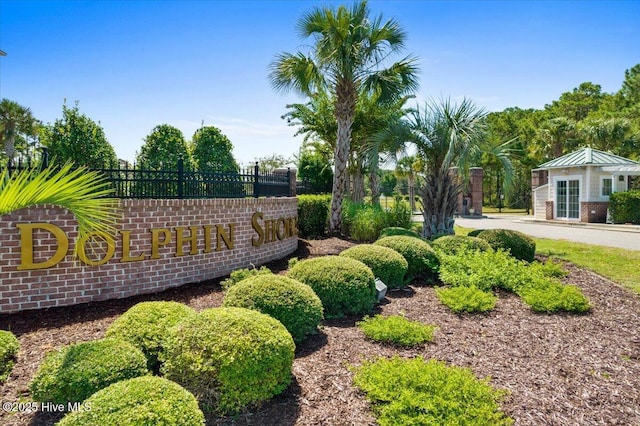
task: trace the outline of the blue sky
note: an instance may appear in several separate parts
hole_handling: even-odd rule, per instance
[[[294,94],[283,95],[272,90],[268,77],[268,66],[277,53],[305,50],[310,42],[300,39],[295,28],[297,20],[314,5],[336,5],[344,2],[290,1],[116,1],[56,1],[0,0],[0,49],[8,54],[0,59],[0,95],[30,108],[36,117],[48,124],[61,117],[64,98],[71,105],[78,100],[80,111],[101,124],[120,158],[133,160],[145,137],[158,124],[167,123],[181,129],[188,141],[201,124],[218,126],[234,143],[234,156],[244,164],[273,152],[288,156],[298,151],[301,141],[281,118],[287,103],[304,101]],[[640,0],[614,1],[371,1],[372,14],[397,19],[408,34],[406,53],[418,57],[421,71],[417,103],[431,98],[468,96],[489,111],[499,111],[509,107],[540,108],[587,80],[601,85],[605,93],[619,90],[626,70],[640,62]]]

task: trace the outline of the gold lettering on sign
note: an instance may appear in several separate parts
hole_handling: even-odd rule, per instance
[[[119,260],[122,262],[128,262],[143,261],[147,256],[142,252],[139,256],[133,257],[131,255],[130,239],[131,231],[120,230],[119,232],[122,236],[122,241],[123,251],[122,258]]]
[[[112,237],[106,233],[102,232],[96,232],[80,239],[75,243],[78,245],[78,256],[81,261],[90,266],[98,266],[107,263],[113,256],[115,252],[115,243]],[[86,246],[88,242],[98,245],[96,238],[103,240],[106,245],[106,252],[102,258],[97,260],[94,260],[88,257],[86,251]],[[101,250],[95,250],[95,246],[91,248],[94,255]]]
[[[264,219],[263,213],[257,212],[252,215],[252,226],[257,235],[258,236],[251,239],[252,246],[259,246],[265,243],[269,243],[283,240],[290,237],[297,235],[297,217],[270,219]]]
[[[30,223],[26,224],[17,224],[20,233],[21,255],[21,262],[17,269],[20,270],[30,270],[50,268],[63,260],[67,253],[69,248],[69,243],[64,231],[55,225],[44,223]],[[55,253],[48,259],[41,262],[35,263],[33,257],[33,233],[36,228],[50,232],[56,238],[57,246]]]
[[[175,255],[176,257],[184,255],[183,248],[184,242],[190,242],[190,250],[189,254],[192,255],[198,254],[197,243],[197,234],[198,226],[189,226],[189,235],[188,237],[184,235],[184,231],[188,228],[184,227],[175,227],[176,235],[176,251]]]
[[[168,245],[171,241],[171,234],[169,229],[165,228],[154,228],[150,230],[152,237],[152,246],[151,259],[160,259],[159,248]],[[161,241],[160,239],[160,234],[164,235]]]

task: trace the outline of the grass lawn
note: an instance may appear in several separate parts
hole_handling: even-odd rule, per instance
[[[640,251],[635,251],[560,240],[534,238],[536,245],[536,253],[568,261],[578,266],[592,271],[632,290],[636,293],[640,294],[640,256]],[[473,229],[465,228],[455,226],[456,234],[465,235]]]

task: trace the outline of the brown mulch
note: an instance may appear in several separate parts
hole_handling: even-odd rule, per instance
[[[298,348],[293,368],[294,380],[286,392],[250,412],[231,418],[208,418],[207,425],[369,425],[376,423],[366,399],[352,384],[349,366],[359,364],[362,360],[397,354],[406,357],[420,355],[471,369],[479,377],[490,376],[494,386],[511,392],[502,405],[503,410],[516,420],[516,425],[640,425],[640,297],[591,272],[567,264],[570,274],[564,281],[579,286],[594,304],[593,311],[585,315],[555,314],[534,314],[514,295],[501,293],[496,309],[487,315],[455,315],[438,301],[432,287],[413,286],[410,291],[390,292],[377,311],[386,314],[403,314],[408,318],[439,326],[433,343],[409,350],[380,345],[366,340],[354,324],[356,319],[325,321],[319,334],[310,338]],[[188,304],[198,310],[221,305],[222,295],[218,281],[189,285],[154,295],[9,315],[0,315],[0,329],[11,329],[19,338],[21,345],[17,363],[9,379],[1,388],[2,401],[28,401],[28,384],[47,351],[71,343],[101,338],[112,321],[134,304],[143,300],[175,300]],[[301,241],[295,256],[301,258],[338,253],[354,243],[333,238],[314,241]],[[51,425],[61,417],[48,413],[0,413],[0,425]],[[267,265],[275,271],[284,272],[287,264],[286,259]]]

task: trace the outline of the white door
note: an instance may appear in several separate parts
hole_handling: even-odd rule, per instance
[[[580,181],[577,179],[567,179],[565,180],[556,180],[556,219],[580,219]]]

